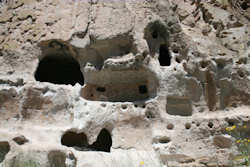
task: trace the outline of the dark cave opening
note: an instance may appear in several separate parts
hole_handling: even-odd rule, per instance
[[[146,85],[140,85],[139,88],[139,93],[142,94],[146,94],[148,92],[147,87]]]
[[[246,1],[241,4],[241,7],[243,10],[247,10],[249,6],[248,7],[248,2]]]
[[[67,132],[62,136],[61,140],[61,144],[66,146],[68,147],[72,147],[77,150],[80,151],[97,151],[110,152],[110,149],[112,145],[112,139],[110,134],[108,130],[104,129],[102,129],[97,138],[97,139],[92,145],[88,145],[88,142],[87,137],[84,133],[80,133],[78,134],[74,132]]]
[[[104,87],[97,87],[96,90],[100,92],[105,92],[106,90],[106,88]]]
[[[171,56],[168,49],[166,45],[161,45],[159,51],[159,57],[158,59],[161,66],[170,66],[171,64]]]
[[[154,39],[158,38],[158,34],[157,30],[156,30],[152,32],[152,36]]]
[[[80,70],[80,66],[78,62],[73,58],[69,56],[62,56],[58,55],[56,56],[47,56],[40,61],[37,69],[35,74],[35,78],[37,81],[44,82],[48,82],[56,84],[69,84],[74,85],[78,83],[82,85],[84,84],[84,79],[82,74]]]
[[[95,142],[91,145],[89,146],[90,148],[96,150],[94,151],[99,151],[110,152],[110,149],[112,145],[112,139],[110,134],[108,130],[104,129],[102,129],[97,138],[96,142]]]
[[[86,143],[88,143],[87,141],[87,137],[84,133],[80,133],[78,134],[74,132],[67,132],[62,136],[61,140],[61,144],[66,146],[69,147],[85,147],[89,144]]]

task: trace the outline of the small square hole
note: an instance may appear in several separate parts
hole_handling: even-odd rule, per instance
[[[148,92],[147,87],[146,85],[140,85],[139,88],[139,93],[142,94],[146,94]]]
[[[95,89],[100,92],[105,92],[106,91],[105,87],[99,87]]]

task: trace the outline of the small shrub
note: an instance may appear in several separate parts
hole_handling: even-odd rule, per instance
[[[249,133],[250,129],[250,125],[244,125],[238,126],[234,125],[234,126],[226,128],[226,132],[231,135],[231,136],[235,138],[235,143],[240,153],[240,155],[234,157],[234,160],[242,160],[244,161],[242,165],[250,166],[250,138]]]
[[[39,165],[34,161],[31,160],[23,162],[22,167],[39,167]],[[20,167],[21,167],[21,166],[20,165]]]

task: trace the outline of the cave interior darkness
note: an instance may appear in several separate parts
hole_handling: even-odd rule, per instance
[[[42,59],[39,63],[38,67],[35,73],[35,78],[37,81],[44,82],[49,82],[55,84],[63,84],[68,85],[66,84],[74,85],[79,82],[80,86],[84,84],[84,78],[80,69],[80,65],[79,64],[75,59],[70,56],[60,55],[57,55],[53,56],[47,56]]]
[[[62,136],[61,140],[61,144],[68,147],[80,148],[80,149],[88,151],[95,151],[110,152],[110,149],[112,145],[112,138],[108,130],[104,129],[102,129],[99,134],[96,141],[93,144],[89,145],[88,144],[87,136],[83,133],[67,132]]]
[[[158,59],[160,64],[160,66],[170,66],[171,64],[171,56],[169,51],[166,45],[161,45],[159,49],[159,55]]]

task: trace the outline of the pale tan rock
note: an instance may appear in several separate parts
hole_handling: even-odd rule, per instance
[[[30,18],[35,19],[35,16],[32,10],[22,10],[18,12],[17,18],[20,20],[24,20],[28,18],[28,17],[32,17]]]
[[[215,145],[221,148],[230,148],[232,146],[232,142],[231,139],[227,138],[229,137],[219,136],[214,136],[213,140],[214,144]]]
[[[13,16],[14,15],[10,12],[4,11],[7,12],[3,14],[1,13],[0,19],[0,23],[4,23],[10,21],[10,20]]]
[[[161,167],[173,166],[182,167],[230,166],[232,160],[231,155],[239,154],[234,138],[225,133],[225,128],[233,125],[248,124],[250,116],[249,109],[250,102],[249,33],[249,24],[240,9],[236,14],[232,1],[204,1],[182,0],[127,0],[123,1],[89,0],[13,0],[0,3],[0,167],[34,166],[39,167],[55,166],[60,167]]]

